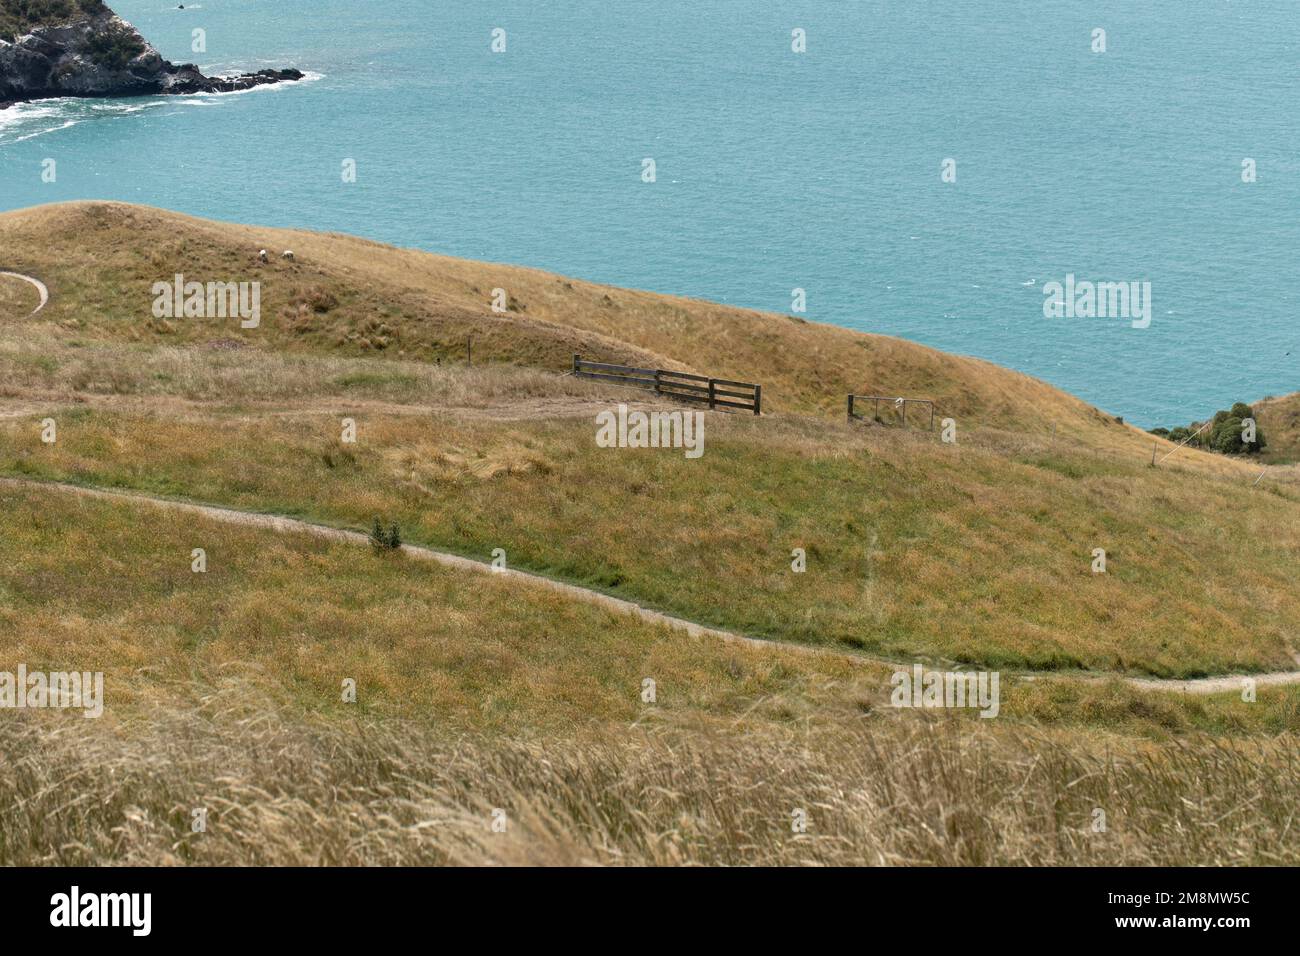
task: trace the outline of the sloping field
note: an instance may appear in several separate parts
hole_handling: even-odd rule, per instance
[[[1259,401],[1252,406],[1256,413],[1257,421],[1267,440],[1268,444],[1262,456],[1265,462],[1290,463],[1300,462],[1300,391],[1288,395]]]
[[[340,236],[225,225],[123,204],[76,203],[0,215],[0,267],[45,281],[52,299],[34,319],[35,291],[27,282],[0,280],[0,476],[134,491],[365,531],[377,517],[408,541],[580,585],[712,627],[834,653],[709,641],[502,576],[469,573],[316,536],[220,523],[136,502],[78,497],[62,487],[0,484],[0,666],[104,671],[106,718],[31,712],[0,727],[0,863],[113,862],[1294,863],[1300,834],[1292,824],[1300,687],[1194,697],[1120,683],[1114,676],[1178,678],[1295,670],[1300,611],[1300,478],[1293,469],[1174,449],[1045,384],[983,362],[790,318],[586,283],[524,269],[454,260]],[[710,373],[764,384],[764,417],[706,412],[704,455],[597,447],[595,415],[621,402],[653,408],[653,396],[565,376],[573,356]],[[915,662],[1003,672],[999,719],[962,711],[940,720],[889,706],[892,673]],[[261,325],[245,331],[236,319],[155,318],[151,286],[180,274],[193,281],[261,282]],[[959,425],[955,446],[920,432],[843,423],[847,391],[932,397]],[[1277,448],[1289,440],[1283,401],[1261,405],[1261,424]],[[208,804],[221,825],[195,840],[183,808]],[[512,814],[509,835],[492,841],[483,821],[497,807]],[[814,808],[810,834],[791,835],[791,808]],[[1118,822],[1104,838],[1088,827],[1098,806]],[[491,312],[493,289],[506,290],[509,312]],[[341,700],[343,679],[357,680],[357,703]],[[205,549],[208,571],[192,572],[193,548]]]
[[[1292,621],[1300,619],[1300,596],[1293,587],[1300,547],[1300,491],[1107,460],[1085,449],[1022,442],[1010,448],[953,446],[822,422],[763,420],[718,414],[709,417],[705,455],[693,461],[678,451],[617,451],[595,446],[592,402],[583,418],[498,421],[480,414],[358,412],[358,442],[338,441],[346,404],[285,412],[194,407],[157,412],[75,407],[59,414],[58,443],[43,444],[39,415],[0,420],[0,473],[133,489],[366,529],[375,516],[400,523],[409,540],[487,560],[500,547],[511,565],[587,585],[703,623],[775,639],[1007,668],[1090,669],[1181,677],[1293,667]],[[1092,572],[1096,547],[1107,551],[1106,573]],[[807,572],[791,568],[796,547],[807,552]]]
[[[103,719],[46,711],[8,712],[0,733],[0,864],[428,864],[435,863],[978,864],[1295,863],[1300,837],[1289,823],[1297,768],[1293,735],[1272,736],[1296,720],[1296,689],[1264,689],[1254,705],[1231,696],[1203,701],[1074,683],[1008,683],[1000,721],[958,713],[944,719],[888,708],[888,670],[783,651],[698,641],[502,578],[476,576],[302,535],[215,523],[132,503],[0,487],[0,633],[5,653],[33,668],[104,670]],[[1112,730],[1182,737],[1175,748],[1115,735]],[[207,572],[192,571],[191,545],[207,549]],[[194,807],[209,811],[204,834],[189,828]],[[808,833],[792,833],[791,812],[808,813]],[[1112,822],[1106,834],[1090,828],[1100,806]],[[487,826],[497,811],[511,821],[502,835]],[[356,703],[342,700],[343,679],[356,680]],[[654,702],[643,699],[646,676],[656,681]],[[1228,745],[1195,730],[1240,736]]]
[[[841,415],[848,392],[932,398],[944,413],[973,428],[977,424],[1036,433],[1059,431],[1110,444],[1149,444],[1142,433],[1060,391],[1020,373],[889,337],[867,335],[787,316],[593,284],[528,269],[453,259],[343,236],[217,223],[148,208],[112,203],[71,203],[0,214],[0,245],[11,259],[7,267],[43,278],[58,293],[42,320],[93,338],[161,345],[219,341],[348,357],[375,356],[421,360],[461,360],[471,334],[475,358],[564,371],[576,352],[594,360],[699,371],[765,385],[765,405],[773,411],[826,411]],[[242,330],[237,322],[153,318],[154,282],[172,282],[176,273],[195,281],[259,281],[263,321],[257,330]],[[495,288],[505,290],[510,309],[503,317],[490,309]],[[295,252],[294,262],[278,258],[285,249]],[[262,248],[272,253],[269,263],[259,261]]]

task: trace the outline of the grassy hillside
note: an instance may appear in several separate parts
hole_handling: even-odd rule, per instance
[[[105,672],[107,723],[148,714],[236,686],[290,713],[335,721],[397,719],[468,732],[505,732],[515,737],[579,733],[631,722],[656,726],[843,727],[887,709],[892,667],[852,657],[688,638],[679,631],[570,599],[539,585],[441,567],[403,555],[377,555],[355,544],[195,518],[143,503],[79,498],[72,493],[0,484],[0,632],[6,661],[22,660],[33,670],[79,669]],[[1173,732],[1257,733],[1299,728],[1300,687],[1265,688],[1253,705],[1232,694],[1192,698],[1151,694],[1117,683],[1006,677],[1002,717],[1161,738]],[[659,690],[653,707],[640,700],[641,683],[649,675]],[[191,567],[193,547],[205,549],[208,570],[197,574]],[[342,678],[357,681],[357,702],[341,701]]]
[[[76,407],[60,413],[57,445],[41,444],[40,414],[0,421],[0,472],[148,491],[366,528],[374,515],[400,522],[410,539],[485,559],[502,547],[513,565],[584,583],[706,623],[781,639],[859,649],[900,659],[914,655],[1007,668],[1114,670],[1179,676],[1292,667],[1290,622],[1300,618],[1300,596],[1291,585],[1300,566],[1300,490],[1263,487],[1107,460],[1072,448],[1022,444],[1013,450],[953,447],[839,425],[711,416],[704,457],[689,461],[679,452],[617,452],[594,445],[594,401],[586,417],[563,420],[497,421],[473,412],[395,415],[337,406],[286,412],[190,408],[168,412]],[[347,414],[359,415],[359,442],[340,445],[339,422]],[[1092,573],[1092,549],[1107,550],[1107,573]],[[808,572],[791,571],[793,548],[807,550]]]
[[[365,530],[376,516],[400,524],[405,540],[485,560],[502,548],[510,566],[596,589],[712,626],[836,652],[817,655],[695,638],[532,586],[303,535],[198,520],[137,502],[82,499],[63,489],[0,485],[0,667],[104,670],[110,707],[102,722],[43,712],[0,723],[0,864],[66,862],[1278,863],[1300,860],[1300,832],[1288,823],[1295,795],[1300,686],[1195,698],[1133,687],[1117,675],[1185,676],[1295,669],[1300,611],[1300,473],[1169,446],[1027,376],[905,342],[705,303],[605,287],[522,269],[453,260],[350,238],[219,224],[129,205],[76,203],[0,215],[1,267],[45,280],[52,301],[35,320],[32,287],[0,278],[0,476],[135,490]],[[765,416],[706,413],[705,454],[596,447],[595,414],[654,396],[564,376],[573,352],[617,362],[701,370],[764,383]],[[941,720],[888,706],[891,673],[914,661],[1003,672],[999,719],[960,712]],[[153,318],[151,286],[179,271],[192,280],[261,281],[263,323]],[[844,424],[841,404],[848,389],[934,397],[960,423],[956,446],[921,432]],[[180,807],[217,807],[209,840],[193,837]],[[493,807],[510,808],[510,835],[488,841],[482,822]],[[812,833],[791,839],[790,807],[816,807]],[[1098,805],[1123,824],[1099,840],[1087,828]],[[493,288],[507,288],[513,309],[501,317],[488,307]],[[357,704],[339,699],[343,676],[358,680]],[[208,573],[190,571],[192,548],[207,549]],[[653,707],[638,696],[645,676],[658,682]],[[1106,549],[1107,573],[1092,573],[1093,548]],[[340,441],[344,417],[357,422],[356,443]],[[807,551],[807,571],[791,569],[794,548]],[[42,442],[44,420],[56,421],[57,442]]]
[[[1262,457],[1266,462],[1283,463],[1300,463],[1300,391],[1285,396],[1272,398],[1257,402],[1253,405],[1259,426],[1267,438],[1269,445]]]
[[[1296,865],[1300,860],[1294,798],[1300,783],[1294,738],[1237,743],[1190,739],[1168,748],[1115,746],[1050,732],[1013,733],[960,721],[871,720],[821,733],[653,732],[641,726],[600,737],[514,741],[368,721],[343,726],[287,715],[257,695],[235,688],[212,695],[198,706],[161,708],[120,728],[65,724],[51,731],[31,715],[0,723],[0,860],[14,864],[391,865],[463,864],[558,865]],[[208,808],[206,832],[191,832],[189,809]],[[807,810],[808,832],[792,833],[792,811]],[[495,810],[505,811],[506,832],[489,829]],[[1092,830],[1098,808],[1107,814],[1106,832]],[[85,799],[67,799],[72,785]]]
[[[91,501],[0,486],[0,625],[4,660],[24,660],[31,669],[104,671],[109,716],[128,714],[237,678],[297,710],[333,716],[396,716],[481,730],[552,731],[693,712],[727,716],[746,710],[754,699],[795,693],[816,680],[861,678],[868,670],[838,659],[685,640],[676,632],[568,599],[546,589],[497,578],[482,578],[346,544],[222,524],[126,503]],[[663,689],[654,708],[640,702],[641,681],[651,675]],[[357,681],[356,705],[341,703],[341,680]],[[190,554],[197,546],[207,553],[207,572],[194,573]]]
[[[0,721],[0,864],[784,863],[975,864],[1295,863],[1300,837],[1288,823],[1297,782],[1294,737],[1300,694],[1295,688],[1264,689],[1258,701],[1156,697],[1116,685],[1008,681],[997,722],[959,713],[945,719],[888,709],[888,668],[699,640],[558,598],[545,590],[372,554],[364,548],[181,517],[149,506],[0,486],[0,630],[5,656],[36,669],[104,669],[105,718],[27,711]],[[791,807],[807,807],[813,824],[804,836],[789,832]],[[497,807],[510,815],[507,834],[490,835],[486,824]],[[209,808],[208,831],[192,833],[188,809]],[[190,570],[190,547],[208,549],[208,572]],[[1113,821],[1107,835],[1089,829],[1097,806]],[[357,680],[357,703],[341,701],[341,678]],[[653,705],[639,699],[646,675],[658,682]],[[1148,742],[1172,734],[1181,737],[1175,748]],[[1230,747],[1206,733],[1236,737]]]
[[[1251,484],[1258,472],[1222,456],[1187,450],[1151,469],[1149,442],[1061,393],[1007,371],[891,340],[700,303],[596,287],[537,273],[392,249],[354,239],[227,226],[119,204],[70,204],[0,216],[15,268],[44,278],[54,298],[38,319],[10,318],[0,352],[9,413],[0,415],[0,472],[143,490],[364,528],[376,514],[401,523],[410,539],[481,558],[502,547],[515,565],[591,586],[709,624],[782,640],[1004,668],[1101,670],[1178,677],[1291,667],[1300,597],[1290,588],[1300,551],[1300,489],[1291,479]],[[595,447],[592,420],[599,409],[645,395],[559,376],[576,341],[593,334],[609,349],[601,357],[671,364],[667,349],[708,369],[748,347],[751,359],[727,369],[806,394],[813,417],[709,415],[706,457],[690,462],[677,453],[613,452]],[[954,448],[896,430],[851,427],[816,416],[804,352],[767,334],[807,336],[821,356],[846,343],[863,370],[885,359],[898,380],[932,379],[972,411]],[[235,279],[246,273],[264,282],[264,327],[244,332],[234,320],[175,320],[163,331],[149,313],[151,283],[173,271]],[[467,369],[447,341],[446,364],[427,363],[451,329],[476,329],[475,354],[518,364]],[[299,332],[274,303],[295,288],[331,304]],[[358,346],[352,336],[380,314],[403,332],[383,350]],[[501,282],[528,307],[503,319],[488,309],[486,296]],[[1048,408],[1079,417],[1079,429],[1041,430],[1039,396]],[[355,447],[337,441],[342,417],[361,422]],[[289,247],[298,258],[260,263],[256,250]],[[42,444],[39,423],[54,413],[60,442]],[[795,547],[810,555],[807,574],[790,570]],[[1108,552],[1107,574],[1090,571],[1095,547]]]
[[[0,215],[0,238],[13,270],[40,276],[58,293],[41,319],[85,338],[151,344],[214,343],[352,357],[460,360],[472,333],[476,358],[560,370],[570,367],[573,352],[600,360],[697,371],[764,384],[766,405],[773,411],[824,411],[840,415],[849,391],[933,399],[943,412],[970,426],[978,424],[1029,432],[1086,436],[1091,441],[1150,447],[1145,436],[1084,403],[1020,373],[889,337],[866,335],[797,318],[593,284],[533,270],[446,258],[342,236],[213,223],[163,211],[110,203],[69,203]],[[179,273],[188,279],[262,282],[263,323],[256,331],[217,321],[154,320],[150,287]],[[511,310],[504,316],[491,312],[493,289],[505,289]],[[257,254],[263,247],[274,253],[270,263],[262,264]],[[294,263],[278,258],[285,249],[297,254]]]

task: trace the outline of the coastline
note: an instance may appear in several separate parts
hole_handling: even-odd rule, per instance
[[[274,86],[311,82],[324,78],[324,74],[288,68],[283,70],[266,70],[222,76],[210,77],[218,83],[215,88],[194,90],[172,89],[160,91],[142,90],[105,95],[96,93],[60,92],[36,96],[0,101],[0,112],[21,105],[69,100],[127,101],[161,97],[219,96],[236,95]],[[271,74],[275,77],[241,85],[236,82],[247,78],[262,77]],[[219,88],[228,84],[230,88]]]
[[[58,98],[125,98],[141,96],[240,92],[261,86],[300,80],[306,75],[296,68],[267,69],[227,76],[205,76],[194,63],[176,64],[164,58],[132,25],[101,3],[82,8],[79,16],[25,14],[9,25],[6,39],[0,39],[0,111],[19,103]]]

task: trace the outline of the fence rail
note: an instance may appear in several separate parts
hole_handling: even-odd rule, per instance
[[[573,357],[573,372],[575,376],[649,390],[675,399],[707,404],[709,408],[733,408],[761,415],[761,385],[661,369],[650,369],[585,361],[576,353]]]
[[[934,404],[931,400],[912,399],[900,397],[866,395],[864,396],[849,394],[847,398],[847,418],[850,423],[856,420],[867,420],[868,416],[856,412],[857,402],[873,402],[873,410],[869,420],[886,424],[880,416],[880,402],[890,403],[899,414],[900,426],[906,427],[907,405],[912,404],[927,406],[929,418],[927,428],[932,431],[934,426]]]

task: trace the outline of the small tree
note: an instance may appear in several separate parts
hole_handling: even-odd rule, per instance
[[[1167,430],[1166,437],[1173,442],[1207,449],[1223,454],[1257,454],[1266,447],[1266,441],[1262,431],[1256,423],[1254,441],[1244,441],[1244,420],[1255,418],[1252,406],[1238,401],[1230,409],[1217,411],[1209,422],[1201,423],[1195,422],[1186,427],[1180,426]],[[1152,434],[1161,434],[1164,429],[1155,429]]]
[[[1257,454],[1267,446],[1262,431],[1256,423],[1254,441],[1244,441],[1244,420],[1255,418],[1251,406],[1240,402],[1233,405],[1230,410],[1217,413],[1210,434],[1208,444],[1211,449],[1222,454]]]

